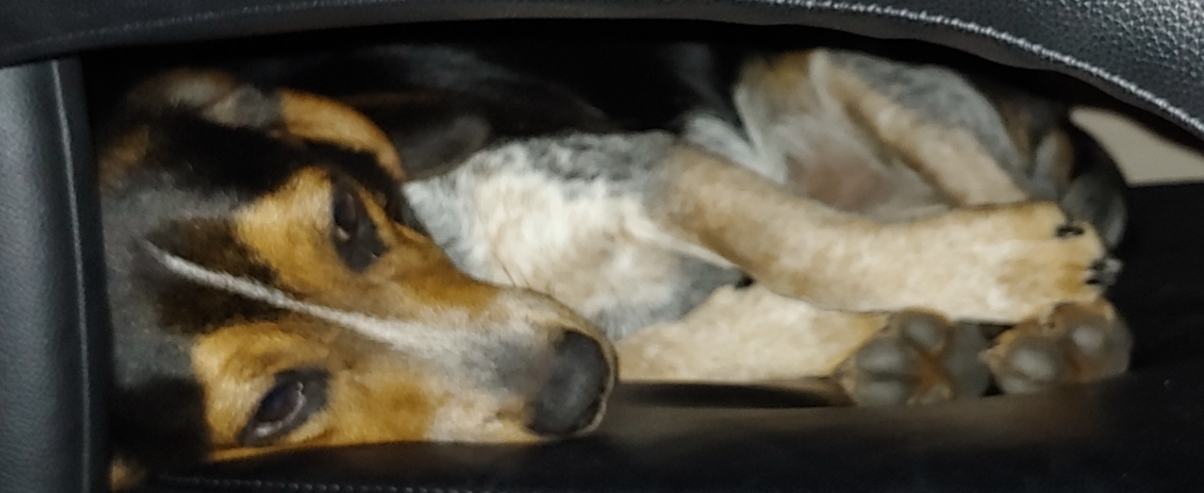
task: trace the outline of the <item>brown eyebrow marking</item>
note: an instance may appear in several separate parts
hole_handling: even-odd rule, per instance
[[[129,173],[141,165],[149,152],[151,147],[151,130],[149,125],[139,125],[129,129],[123,129],[120,134],[112,136],[102,136],[98,138],[107,141],[98,148],[104,149],[98,157],[99,179],[102,191],[112,191],[118,188]]]
[[[405,176],[400,157],[385,133],[367,118],[347,105],[328,99],[302,92],[289,90],[283,90],[279,93],[282,118],[287,132],[297,137],[309,140],[333,143],[347,148],[371,153],[394,180],[403,180]]]

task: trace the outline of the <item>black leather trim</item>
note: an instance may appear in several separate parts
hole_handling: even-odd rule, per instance
[[[17,492],[44,493],[104,491],[107,468],[103,408],[108,378],[109,347],[100,235],[99,210],[79,65],[74,59],[50,61],[0,69],[0,236],[0,436],[0,490]]]
[[[317,29],[421,21],[514,18],[644,18],[708,20],[752,24],[794,24],[837,29],[875,37],[917,39],[952,47],[1009,65],[1057,71],[1092,83],[1115,97],[1148,110],[1204,137],[1204,90],[1197,80],[1204,54],[1204,9],[1182,0],[1149,0],[1140,2],[1081,0],[1022,0],[996,1],[913,0],[850,1],[806,0],[683,1],[633,0],[528,0],[515,2],[414,0],[207,0],[203,2],[148,2],[144,0],[10,0],[0,5],[0,64],[80,50],[132,44],[198,40]]]

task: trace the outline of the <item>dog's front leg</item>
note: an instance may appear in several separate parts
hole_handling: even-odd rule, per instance
[[[884,224],[828,208],[815,201],[793,195],[776,184],[703,151],[683,146],[671,152],[648,185],[645,201],[652,220],[678,240],[701,247],[729,261],[777,293],[802,299],[825,309],[862,312],[896,311],[913,308],[932,310],[953,319],[1009,324],[1018,322],[1055,303],[1097,300],[1101,281],[1110,277],[1102,243],[1093,229],[1084,223],[1072,223],[1056,204],[1040,202],[962,209],[918,221]]]
[[[837,367],[886,325],[889,316],[884,314],[839,312],[820,309],[805,302],[779,295],[758,284],[745,288],[725,286],[718,289],[703,303],[681,318],[650,325],[616,342],[615,346],[621,363],[621,376],[624,380],[747,383],[831,376]]]
[[[988,386],[990,372],[979,356],[988,347],[981,331],[974,327],[951,323],[939,316],[919,311],[906,311],[890,314],[854,313],[823,310],[802,301],[778,295],[756,284],[744,289],[723,287],[683,318],[652,325],[615,343],[621,365],[620,376],[626,381],[681,381],[742,384],[753,383],[795,384],[809,382],[812,377],[829,378],[854,402],[861,405],[912,404],[982,396]]]

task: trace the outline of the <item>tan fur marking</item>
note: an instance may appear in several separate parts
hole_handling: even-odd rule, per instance
[[[138,485],[145,479],[147,472],[140,467],[119,458],[113,460],[110,465],[109,482],[111,491],[121,491],[133,488]]]
[[[301,138],[332,143],[352,149],[373,153],[386,171],[397,180],[404,179],[404,172],[397,151],[384,132],[367,118],[350,107],[330,99],[297,91],[283,90],[280,93],[282,115],[286,129],[291,134]]]
[[[108,192],[117,188],[131,171],[144,164],[144,160],[149,151],[151,130],[148,126],[140,125],[125,132],[111,141],[104,147],[98,160],[99,179],[102,192]]]
[[[772,60],[760,59],[746,67],[744,79],[753,81],[759,90],[769,94],[790,96],[779,100],[783,104],[776,109],[784,113],[805,112],[814,108],[819,104],[814,100],[818,97],[814,92],[800,89],[813,86],[810,81],[813,56],[818,53],[813,50],[791,52],[772,58]]]
[[[428,379],[415,372],[398,355],[391,356],[370,344],[350,339],[340,329],[299,317],[279,321],[229,326],[202,337],[192,349],[193,368],[205,391],[206,416],[214,449],[211,458],[255,455],[288,448],[371,442],[418,440],[424,438],[440,402],[439,393],[428,386]],[[276,372],[299,368],[321,369],[329,373],[326,406],[298,428],[270,447],[246,448],[238,444],[238,435],[255,411],[263,395],[273,386]]]
[[[1099,238],[1092,228],[1083,224],[1084,234],[1070,238],[1055,238],[1054,231],[1069,220],[1054,203],[1042,203],[961,209],[919,221],[883,224],[828,209],[818,203],[800,198],[746,170],[740,169],[702,152],[682,148],[663,164],[661,199],[649,211],[671,234],[704,246],[730,260],[775,292],[808,301],[822,308],[847,311],[887,311],[922,307],[950,318],[1012,324],[1031,316],[1042,307],[1065,301],[1087,301],[1099,298],[1099,291],[1085,283],[1089,265],[1105,253]]]
[[[621,367],[621,376],[625,381],[658,380],[745,383],[828,375],[884,326],[887,316],[878,314],[858,314],[821,310],[803,302],[780,296],[761,286],[755,285],[743,290],[721,287],[708,300],[681,319],[653,325],[616,343]]]
[[[458,383],[455,375],[351,334],[345,330],[298,316],[279,321],[229,326],[204,336],[192,349],[194,369],[205,391],[207,420],[214,445],[208,459],[214,461],[236,459],[301,448],[401,441],[460,440],[521,443],[540,440],[523,426],[529,417],[524,396],[504,393],[499,389],[482,389]],[[317,368],[329,372],[326,406],[302,425],[277,442],[263,447],[245,447],[238,445],[238,436],[249,420],[265,392],[271,388],[276,372],[298,368]]]

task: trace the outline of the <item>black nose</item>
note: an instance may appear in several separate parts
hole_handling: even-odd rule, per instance
[[[551,363],[547,378],[532,402],[532,413],[528,427],[538,434],[558,437],[571,435],[589,429],[599,421],[610,389],[615,378],[615,372],[600,342],[590,337],[574,331],[565,331],[553,348]]]

